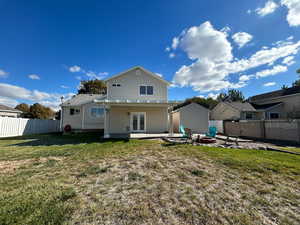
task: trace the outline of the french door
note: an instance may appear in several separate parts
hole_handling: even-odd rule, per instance
[[[133,112],[131,113],[130,122],[131,120],[130,124],[131,132],[145,132],[146,130],[146,113],[144,112]]]

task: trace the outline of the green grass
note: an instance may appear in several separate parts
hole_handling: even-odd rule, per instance
[[[275,219],[278,224],[300,224],[299,212],[300,208],[300,156],[276,152],[254,150],[214,148],[185,145],[169,145],[159,141],[131,140],[101,140],[97,134],[81,134],[64,136],[58,134],[50,135],[36,135],[24,137],[0,139],[0,225],[13,224],[247,224],[251,225],[268,224]]]

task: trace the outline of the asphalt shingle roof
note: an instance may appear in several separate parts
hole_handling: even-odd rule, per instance
[[[240,111],[256,111],[256,110],[250,103],[246,102],[224,102],[227,104]]]
[[[97,99],[97,100],[101,100],[105,98],[107,96],[100,94],[79,94],[77,95],[76,95],[70,99],[66,101],[61,105],[64,106],[79,106],[87,103],[92,102]]]
[[[264,104],[260,105],[256,104],[252,104],[253,107],[257,110],[265,110],[270,108],[274,106],[282,104],[282,102],[278,102],[276,103]]]
[[[10,111],[21,112],[20,110],[15,109],[11,107],[9,107],[5,105],[0,104],[0,112],[2,110],[6,111]]]
[[[278,97],[290,95],[300,93],[300,86],[297,86],[293,87],[285,89],[275,91],[262,94],[250,97],[250,101],[253,102],[261,100],[273,98]]]

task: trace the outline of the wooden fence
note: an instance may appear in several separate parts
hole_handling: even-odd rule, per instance
[[[50,120],[30,119],[16,118],[0,117],[0,137],[9,137],[26,135],[31,134],[50,133],[55,132],[59,132],[60,130],[60,121],[58,120]]]
[[[300,143],[300,120],[250,120],[246,121],[242,121],[236,122],[228,121],[224,121],[224,129],[226,135],[246,137],[262,139],[278,140],[283,141],[290,141]]]

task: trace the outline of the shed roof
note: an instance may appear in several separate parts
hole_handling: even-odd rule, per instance
[[[193,105],[195,105],[209,111],[209,109],[205,107],[200,104],[193,102],[189,102],[191,103],[185,104],[184,103],[174,106],[174,108],[173,112],[177,112],[188,106]]]

